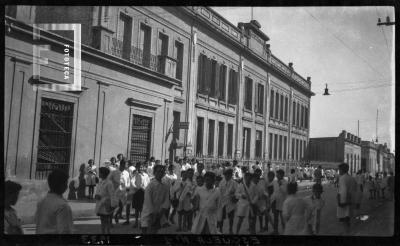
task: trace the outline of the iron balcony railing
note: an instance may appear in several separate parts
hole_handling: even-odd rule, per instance
[[[176,74],[177,62],[175,59],[165,55],[159,55],[157,56],[150,53],[145,52],[141,49],[135,46],[131,46],[129,52],[128,50],[129,55],[124,52],[124,48],[123,41],[112,37],[112,41],[110,49],[108,51],[110,54],[127,60],[135,64],[148,68],[153,71],[164,74],[172,78],[176,78]]]

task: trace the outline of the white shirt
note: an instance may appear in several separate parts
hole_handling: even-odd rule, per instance
[[[71,234],[73,231],[73,224],[72,211],[70,206],[64,198],[60,195],[52,193],[48,193],[45,198],[38,202],[35,216],[36,224],[36,234]]]
[[[173,183],[177,180],[177,175],[174,173],[170,174],[168,173],[162,178],[162,182],[166,184],[170,187],[171,187]]]
[[[185,171],[189,169],[190,168],[192,168],[190,164],[188,163],[187,163],[183,165],[182,164],[181,171]]]
[[[132,177],[131,182],[131,186],[133,189],[135,191],[139,189],[146,189],[150,182],[150,178],[147,173],[141,172],[143,173],[137,173]]]
[[[130,176],[128,171],[127,170],[123,170],[125,171],[122,171],[120,178],[120,184],[119,188],[121,191],[125,191],[130,188]]]

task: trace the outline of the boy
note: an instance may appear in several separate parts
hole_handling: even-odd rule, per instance
[[[241,182],[237,189],[235,194],[237,199],[239,199],[237,204],[237,208],[236,213],[239,218],[237,225],[236,234],[239,234],[240,229],[244,218],[248,216],[249,216],[250,207],[249,198],[248,200],[247,190],[251,183],[251,174],[249,173],[245,173],[243,182]]]
[[[283,220],[282,213],[282,209],[283,203],[286,198],[286,193],[287,181],[283,178],[284,176],[284,172],[281,168],[276,172],[277,176],[277,179],[273,181],[274,188],[274,192],[272,196],[272,208],[274,216],[274,234],[278,235],[279,219],[280,218],[283,230],[285,229],[285,221]]]
[[[221,201],[218,207],[218,221],[217,225],[221,234],[223,231],[223,222],[227,216],[229,220],[229,234],[233,234],[233,227],[234,215],[236,207],[237,200],[235,194],[238,184],[232,179],[233,175],[233,169],[229,168],[224,171],[224,178],[221,182],[219,186],[221,195]]]
[[[142,230],[143,234],[154,234],[165,224],[166,220],[165,215],[168,210],[170,204],[169,201],[169,187],[161,181],[165,174],[165,170],[164,166],[160,165],[155,165],[153,169],[154,179],[152,179],[149,185],[145,188],[144,202],[142,214],[141,221]]]
[[[308,220],[309,232],[310,230],[313,235],[315,235],[319,234],[320,226],[321,211],[325,204],[325,202],[322,198],[321,195],[323,191],[323,188],[321,184],[317,183],[313,185],[312,190],[313,194],[305,198],[305,199],[309,206],[311,211],[310,212],[311,214],[309,222]]]
[[[107,177],[110,171],[107,167],[99,167],[99,176],[101,180],[97,188],[95,197],[96,201],[96,205],[95,209],[96,215],[100,216],[101,226],[101,234],[110,234],[111,220],[112,213],[111,204],[111,198],[114,191],[113,185],[111,181]]]
[[[71,208],[67,202],[62,195],[67,190],[68,175],[63,171],[59,169],[56,169],[49,174],[48,179],[48,183],[50,190],[48,194],[42,200],[38,202],[37,206],[37,210],[35,215],[36,221],[36,234],[71,234],[73,230],[73,225],[72,212]]]
[[[220,193],[219,189],[214,187],[215,179],[215,174],[211,172],[207,172],[204,176],[205,184],[204,186],[196,190],[194,197],[199,200],[199,212],[195,218],[191,232],[194,234],[217,234],[217,209],[220,202]]]

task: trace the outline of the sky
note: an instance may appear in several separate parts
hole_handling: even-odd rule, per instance
[[[331,137],[338,136],[343,129],[357,136],[359,119],[359,136],[363,140],[371,141],[376,138],[376,125],[378,129],[378,143],[387,143],[391,151],[395,150],[395,81],[394,58],[394,26],[377,26],[378,17],[385,23],[387,15],[394,21],[394,7],[253,7],[253,18],[259,22],[262,30],[270,38],[271,52],[286,64],[292,61],[295,71],[305,78],[310,75],[312,83],[311,89],[316,95],[311,98],[310,115],[310,137]],[[251,18],[251,7],[212,7],[222,16],[235,25],[239,22],[249,22]],[[322,96],[326,84],[328,85],[330,96]],[[375,124],[378,110],[378,124]]]

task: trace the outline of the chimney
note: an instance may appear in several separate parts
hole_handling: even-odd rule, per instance
[[[289,68],[293,70],[293,63],[291,61],[289,64]]]
[[[267,51],[268,50],[270,50],[270,44],[266,44]]]
[[[311,83],[311,77],[307,77],[307,82],[310,83]]]

